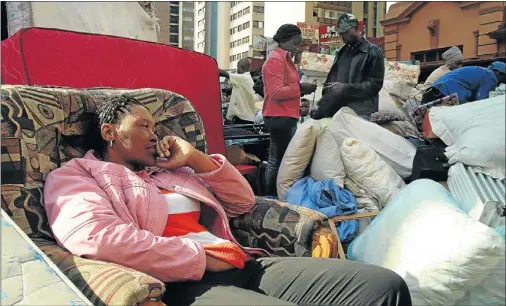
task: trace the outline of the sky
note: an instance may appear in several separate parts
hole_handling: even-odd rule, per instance
[[[296,23],[304,20],[304,2],[274,2],[266,1],[264,4],[265,8],[264,19],[265,23],[264,34],[265,37],[273,37],[277,29],[282,25],[288,23],[296,24]],[[387,2],[387,11],[390,6],[397,2]]]

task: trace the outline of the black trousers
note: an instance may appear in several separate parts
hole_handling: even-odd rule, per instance
[[[264,123],[270,134],[270,145],[268,163],[266,173],[266,188],[265,186],[266,195],[273,196],[277,196],[277,192],[276,183],[279,167],[288,146],[297,128],[298,119],[289,117],[264,117]]]
[[[216,273],[206,273],[201,281],[197,282],[167,283],[164,301],[167,305],[321,305],[359,306],[377,305],[392,306],[412,306],[411,299],[408,287],[402,278],[392,271],[379,267],[335,259],[305,258],[262,258],[247,262],[243,269]]]

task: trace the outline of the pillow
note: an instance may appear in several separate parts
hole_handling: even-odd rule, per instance
[[[367,194],[372,196],[377,199],[380,210],[396,195],[398,191],[405,187],[405,184],[401,177],[372,149],[364,145],[359,141],[352,138],[348,138],[343,143],[341,147],[341,156],[346,172],[347,177],[362,189],[366,190]]]
[[[297,130],[290,142],[280,165],[277,178],[277,191],[279,200],[284,200],[287,190],[297,181],[304,177],[305,171],[309,164],[315,148],[316,140],[316,136],[320,128],[320,123],[314,120],[310,120],[298,126]]]
[[[312,160],[310,170],[310,175],[314,180],[319,181],[330,179],[334,181],[334,183],[343,189],[345,173],[344,166],[341,160],[340,150],[339,147],[328,130],[328,125],[330,122],[330,118],[326,118],[321,120],[320,121],[320,130],[316,140],[316,146]]]
[[[448,191],[439,184],[431,180],[421,179],[410,184],[399,193],[348,248],[348,259],[380,266],[392,270],[404,278],[410,290],[413,305],[456,305],[468,291],[481,283],[497,267],[505,249],[503,238],[492,229],[468,216],[460,210]]]
[[[429,113],[430,122],[432,127],[432,131],[448,146],[445,153],[449,160],[450,165],[459,162],[469,166],[480,167],[479,171],[498,179],[505,179],[506,157],[506,127],[506,120],[505,95],[497,97],[450,107],[433,107]]]
[[[345,106],[334,115],[328,129],[340,147],[346,138],[355,138],[372,149],[403,178],[407,178],[411,175],[414,156],[416,152],[416,148],[407,140],[381,127],[376,124],[360,118],[354,111]]]

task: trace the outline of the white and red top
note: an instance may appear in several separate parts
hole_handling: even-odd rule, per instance
[[[204,248],[206,254],[230,264],[239,269],[243,268],[246,255],[238,245],[230,241],[218,237],[209,232],[206,228],[199,223],[200,213],[200,202],[196,200],[177,193],[162,189],[161,190],[167,200],[168,210],[168,215],[166,225],[162,235],[165,237],[176,237],[187,238],[200,243]]]

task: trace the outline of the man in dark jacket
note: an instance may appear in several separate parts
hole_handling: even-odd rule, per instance
[[[345,46],[339,50],[335,58],[334,63],[326,79],[326,85],[323,90],[323,96],[319,103],[321,110],[316,112],[313,117],[316,119],[333,116],[342,106],[348,106],[363,118],[370,120],[371,114],[378,111],[378,106],[379,92],[383,85],[384,73],[384,58],[380,49],[362,37],[358,29],[359,23],[356,17],[351,14],[344,14],[338,19],[337,28]]]

